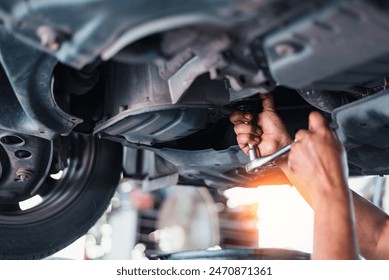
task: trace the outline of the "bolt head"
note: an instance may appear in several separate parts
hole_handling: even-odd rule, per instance
[[[19,168],[16,172],[16,181],[22,182],[26,182],[31,179],[33,175],[33,171],[30,170],[25,168]]]
[[[279,43],[281,44],[277,44],[274,48],[275,53],[279,56],[285,57],[288,56],[294,55],[297,51],[295,46],[289,43]]]
[[[42,45],[49,49],[49,50],[54,51],[58,50],[60,46],[60,41],[59,39],[60,37],[57,31],[52,28],[53,27],[47,26],[40,26],[37,30],[37,35],[40,39]]]

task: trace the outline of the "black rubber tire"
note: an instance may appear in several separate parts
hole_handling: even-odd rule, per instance
[[[122,171],[122,149],[121,145],[84,136],[77,136],[80,145],[77,149],[82,163],[88,167],[81,174],[77,174],[77,191],[70,191],[66,196],[61,189],[61,197],[57,192],[47,205],[51,205],[45,213],[45,208],[36,210],[36,214],[30,213],[33,221],[26,220],[19,216],[19,220],[7,222],[13,216],[0,218],[0,259],[41,259],[51,255],[69,245],[83,235],[92,227],[107,208],[116,189]],[[75,168],[76,172],[80,169],[80,161]],[[55,198],[59,198],[60,205],[56,205]],[[69,182],[63,184],[62,189],[68,186]]]

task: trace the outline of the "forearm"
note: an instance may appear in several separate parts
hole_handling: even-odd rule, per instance
[[[379,208],[374,205],[351,190],[356,225],[358,245],[359,245],[361,255],[367,259],[389,259],[389,216]],[[291,184],[293,184],[305,200],[312,206],[311,199],[306,191],[298,186],[299,185],[293,183],[293,178],[285,160],[277,163],[278,165],[288,178]],[[346,216],[346,220],[349,220]],[[317,232],[316,228],[314,232]]]
[[[315,217],[314,220],[314,241],[312,259],[358,259],[359,254],[358,249],[356,234],[353,221],[354,221],[351,200],[348,190],[335,190],[330,192],[332,193],[321,194],[321,199],[314,204]]]
[[[389,259],[389,216],[379,208],[374,205],[354,192],[352,192],[358,236],[358,241],[362,256],[367,259]]]
[[[294,183],[294,179],[292,173],[289,168],[286,159],[281,159],[276,163],[288,178],[291,184],[295,186],[304,199],[313,207],[315,213],[314,226],[314,248],[312,258],[315,259],[354,259],[358,258],[358,247],[355,227],[353,222],[354,218],[349,190],[343,181],[334,182],[333,186],[321,188],[322,192],[318,195],[320,198],[313,203],[311,198],[305,189]]]

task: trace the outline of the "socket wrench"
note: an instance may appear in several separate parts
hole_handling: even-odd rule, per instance
[[[275,166],[274,160],[290,151],[291,147],[291,144],[288,145],[282,148],[278,151],[270,155],[262,157],[257,157],[256,151],[253,145],[249,144],[249,155],[250,161],[245,165],[245,169],[247,173],[256,173]]]

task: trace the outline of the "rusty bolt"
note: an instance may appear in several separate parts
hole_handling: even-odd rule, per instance
[[[21,168],[19,168],[16,172],[16,181],[22,182],[26,182],[31,179],[33,175],[33,171],[23,167]]]

